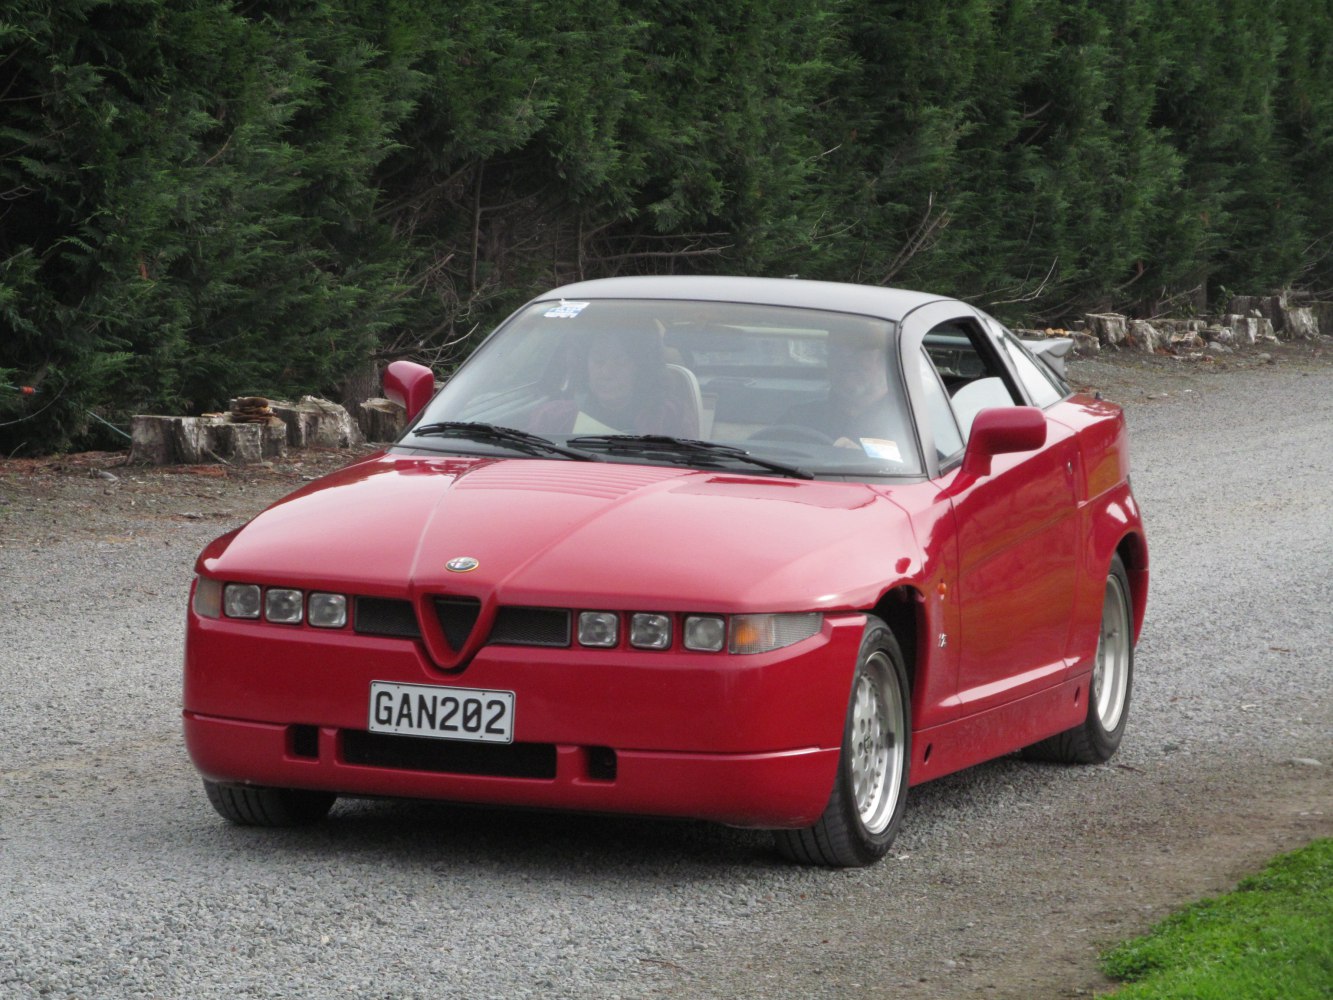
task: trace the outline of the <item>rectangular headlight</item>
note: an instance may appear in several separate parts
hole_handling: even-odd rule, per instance
[[[726,636],[726,624],[724,618],[712,616],[691,616],[686,618],[684,624],[683,644],[688,650],[716,652],[724,648]]]
[[[261,593],[258,585],[226,584],[223,593],[223,611],[227,617],[246,619],[256,619],[260,617],[261,603]]]
[[[343,628],[347,623],[347,598],[340,594],[314,592],[309,595],[308,608],[309,625],[322,628]]]
[[[619,641],[619,614],[612,612],[581,612],[578,621],[578,642],[582,646],[608,648],[616,646]]]
[[[647,649],[665,649],[671,646],[671,619],[669,615],[653,613],[636,613],[631,617],[630,634],[630,644],[636,648]]]
[[[299,624],[303,618],[304,595],[300,590],[280,588],[269,588],[264,594],[264,618],[271,622],[289,624]]]

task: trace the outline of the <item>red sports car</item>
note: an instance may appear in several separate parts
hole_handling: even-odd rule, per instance
[[[869,864],[885,854],[901,822],[907,787],[1019,749],[1044,759],[1095,764],[1114,754],[1124,733],[1149,575],[1144,531],[1129,481],[1125,420],[1116,405],[1069,390],[1055,342],[1029,346],[977,308],[940,296],[878,287],[754,278],[646,277],[598,280],[561,287],[525,305],[499,327],[437,394],[430,370],[403,360],[388,366],[385,393],[405,403],[410,428],[394,446],[309,485],[209,545],[199,557],[188,617],[184,686],[184,736],[213,806],[234,823],[284,826],[321,819],[338,796],[390,796],[699,819],[774,830],[780,850],[798,862],[842,866]]]

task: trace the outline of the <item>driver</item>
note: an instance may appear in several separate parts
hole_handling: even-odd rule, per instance
[[[832,333],[829,338],[828,357],[829,390],[826,398],[792,407],[784,416],[783,422],[810,427],[826,435],[840,447],[857,448],[881,457],[893,457],[885,452],[896,450],[898,408],[890,392],[885,345],[880,338],[844,333]]]

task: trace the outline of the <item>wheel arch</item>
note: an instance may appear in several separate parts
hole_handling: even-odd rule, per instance
[[[1144,621],[1147,601],[1148,581],[1148,553],[1145,539],[1140,532],[1129,532],[1117,544],[1115,554],[1119,556],[1129,578],[1134,626],[1134,638],[1137,643]]]
[[[904,584],[888,589],[868,612],[878,617],[886,623],[897,641],[902,655],[910,690],[915,691],[920,670],[919,656],[921,650],[928,647],[920,640],[925,631],[924,598],[921,592],[912,586]]]

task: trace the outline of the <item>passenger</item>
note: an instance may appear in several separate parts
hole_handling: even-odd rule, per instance
[[[586,362],[576,367],[571,397],[553,400],[537,408],[530,423],[535,433],[622,433],[688,436],[696,432],[680,400],[668,394],[668,376],[660,339],[655,329],[622,331],[605,330],[594,333],[587,347]]]

